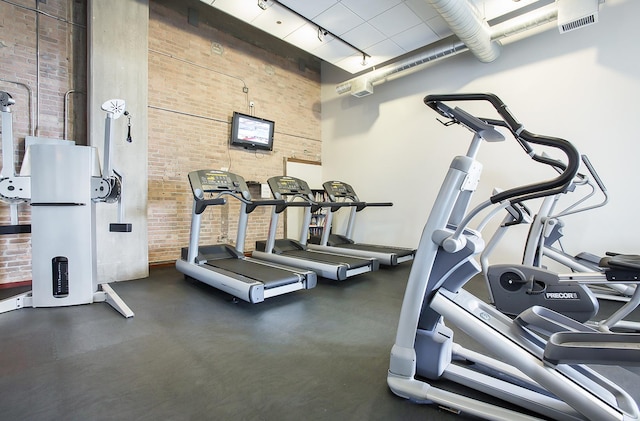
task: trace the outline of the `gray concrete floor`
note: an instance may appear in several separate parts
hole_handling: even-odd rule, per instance
[[[465,418],[430,405],[419,405],[394,396],[386,386],[389,352],[393,343],[410,263],[338,282],[320,279],[316,288],[269,299],[259,304],[235,302],[227,295],[199,282],[187,280],[172,267],[152,268],[150,278],[111,284],[136,315],[127,320],[105,303],[63,308],[22,309],[0,315],[0,420],[397,420],[460,420]],[[480,295],[486,292],[483,283],[473,280],[469,289]],[[637,374],[622,370],[629,385],[637,385]]]

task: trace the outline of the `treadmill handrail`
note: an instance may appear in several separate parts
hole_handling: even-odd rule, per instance
[[[363,202],[366,207],[388,207],[393,206],[393,202]]]
[[[277,206],[275,207],[282,206],[286,201],[279,199],[273,199],[255,200],[257,201],[251,200],[247,200],[243,198],[238,197],[234,195],[238,199],[243,202],[247,205],[246,209],[246,213],[250,213],[257,208],[261,206]]]
[[[208,206],[215,205],[222,205],[226,204],[226,199],[221,197],[210,199],[204,199],[196,198],[194,199],[195,203],[195,207],[194,212],[198,215],[202,214]]]
[[[308,207],[312,206],[312,204],[306,201],[297,201],[291,202],[283,201],[283,203],[279,205],[277,205],[275,209],[275,213],[279,214],[289,207]]]
[[[276,209],[276,213],[280,213],[288,207],[311,207],[311,211],[314,212],[322,208],[331,208],[331,211],[334,212],[338,209],[342,207],[348,207],[359,206],[357,205],[363,202],[318,202],[310,200],[303,196],[295,196],[300,197],[304,200],[302,201],[287,201],[281,200]]]
[[[312,211],[317,210],[321,208],[330,208],[330,212],[335,212],[343,207],[358,207],[364,205],[364,202],[316,202],[312,207]]]
[[[359,212],[364,209],[368,207],[389,207],[393,206],[393,202],[354,202],[356,205],[356,212]]]

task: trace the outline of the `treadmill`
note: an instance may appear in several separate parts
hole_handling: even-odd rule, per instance
[[[369,244],[356,243],[352,239],[352,235],[356,213],[368,207],[392,206],[391,202],[372,203],[360,201],[351,185],[340,181],[327,181],[322,185],[331,203],[351,203],[350,213],[347,224],[346,235],[330,234],[333,215],[339,208],[332,208],[326,217],[325,228],[319,240],[319,244],[309,244],[309,248],[313,250],[340,253],[360,257],[373,257],[379,260],[381,265],[394,266],[404,262],[413,260],[415,253],[415,249]]]
[[[251,303],[259,303],[268,298],[286,293],[315,287],[317,283],[317,274],[313,271],[295,268],[246,257],[243,253],[247,226],[248,215],[259,206],[283,206],[284,200],[252,200],[245,180],[240,176],[229,172],[217,170],[199,170],[190,172],[188,176],[194,197],[189,246],[181,249],[181,258],[176,261],[176,269],[190,277],[226,292],[238,298]],[[201,224],[201,215],[208,207],[226,204],[225,194],[241,201],[241,206],[235,247],[228,244],[222,244],[199,246]]]
[[[340,204],[335,203],[315,202],[313,193],[305,181],[294,177],[286,176],[276,176],[268,179],[268,184],[275,199],[282,199],[286,203],[282,206],[274,207],[272,211],[271,222],[267,241],[256,241],[256,249],[253,253],[252,257],[273,262],[307,269],[315,271],[318,275],[329,279],[341,281],[353,276],[379,269],[379,261],[371,256],[366,258],[349,256],[345,254],[331,253],[324,251],[311,250],[307,246],[307,240],[312,212],[324,207],[353,206],[348,203]],[[287,207],[301,207],[305,208],[299,241],[292,239],[276,239],[276,234],[279,216]]]

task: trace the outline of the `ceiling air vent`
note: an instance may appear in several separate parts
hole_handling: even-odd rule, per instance
[[[373,94],[373,86],[371,82],[367,80],[361,80],[355,79],[357,80],[352,81],[351,88],[351,95],[360,98],[368,95]]]
[[[600,0],[557,0],[558,14],[558,26],[560,33],[568,32],[598,22],[598,9]]]

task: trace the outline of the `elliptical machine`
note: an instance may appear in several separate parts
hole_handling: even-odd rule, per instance
[[[134,313],[107,283],[99,283],[97,279],[96,244],[96,213],[95,206],[97,202],[118,203],[118,221],[109,225],[110,232],[132,232],[131,224],[122,222],[124,215],[122,200],[122,176],[111,167],[112,124],[125,112],[125,101],[118,99],[109,100],[101,106],[106,113],[103,172],[101,171],[96,147],[74,145],[73,141],[35,138],[30,139],[19,176],[15,174],[14,148],[10,106],[16,103],[7,92],[0,92],[0,102],[2,117],[2,139],[3,167],[0,173],[0,199],[11,206],[11,225],[2,227],[0,233],[5,234],[31,233],[32,261],[32,291],[0,301],[0,313],[25,307],[57,307],[102,302],[106,302],[127,318],[133,317]],[[17,207],[21,203],[28,203],[31,207],[31,225],[19,225]]]
[[[637,364],[640,360],[640,335],[599,332],[551,310],[536,305],[512,319],[463,289],[464,285],[481,270],[474,257],[483,251],[484,244],[480,232],[491,217],[513,204],[562,192],[577,173],[580,157],[573,145],[562,139],[534,134],[524,129],[498,97],[491,94],[428,95],[424,101],[432,109],[450,120],[447,125],[459,124],[473,132],[473,139],[466,155],[454,158],[424,228],[407,284],[402,306],[395,343],[391,351],[387,383],[396,395],[421,403],[433,403],[487,419],[508,421],[538,419],[493,403],[448,391],[434,386],[428,381],[442,379],[451,381],[556,420],[638,420],[640,412],[632,397],[620,387],[583,364]],[[467,208],[480,178],[481,164],[475,159],[482,141],[495,142],[505,140],[495,126],[505,126],[516,140],[535,161],[549,164],[548,159],[535,153],[531,144],[559,149],[568,159],[562,173],[554,179],[511,189],[495,194],[471,210]],[[445,102],[481,101],[489,103],[500,116],[500,120],[480,119],[457,107],[453,109],[444,103]],[[453,332],[444,322],[453,323],[485,349],[482,354],[453,342]],[[483,211],[491,209],[476,231],[469,227],[470,222]]]
[[[640,294],[634,284],[614,282],[626,277],[625,267],[640,268],[637,256],[612,253],[602,259],[588,253],[572,256],[565,252],[561,243],[563,222],[562,217],[604,206],[608,200],[606,189],[590,161],[584,154],[581,158],[591,177],[586,174],[577,174],[565,191],[560,194],[545,197],[536,215],[531,219],[529,209],[522,204],[517,204],[508,208],[508,213],[488,243],[480,259],[492,303],[501,311],[511,315],[516,315],[533,305],[541,305],[582,322],[587,322],[600,330],[607,331],[613,328],[640,331],[640,324],[624,320],[640,303]],[[511,225],[531,223],[526,243],[522,265],[509,264],[489,265],[489,256]],[[599,308],[598,299],[618,299],[626,303],[605,320],[592,321]],[[557,273],[543,267],[543,258],[549,258],[573,271],[569,273]],[[578,198],[561,211],[555,211],[561,196],[574,195]],[[588,200],[595,195],[598,188],[605,198],[597,203],[588,205]],[[588,193],[580,195],[574,192],[579,187],[587,187]],[[615,276],[614,271],[621,261],[623,273]]]
[[[607,252],[605,256],[597,256],[588,252],[581,252],[575,255],[571,255],[565,251],[562,243],[564,223],[563,217],[591,210],[604,206],[608,203],[608,192],[602,180],[586,155],[582,155],[582,160],[589,174],[579,174],[571,187],[572,193],[579,188],[585,189],[588,191],[560,212],[556,210],[561,195],[545,198],[537,214],[533,220],[525,248],[523,263],[527,265],[543,266],[545,257],[565,266],[573,272],[603,272],[603,267],[607,267],[610,257],[621,254],[614,252]],[[604,299],[628,302],[635,292],[636,286],[631,284],[621,284],[609,283],[605,285],[589,285],[599,299]],[[603,200],[593,204],[586,203],[599,192]]]

